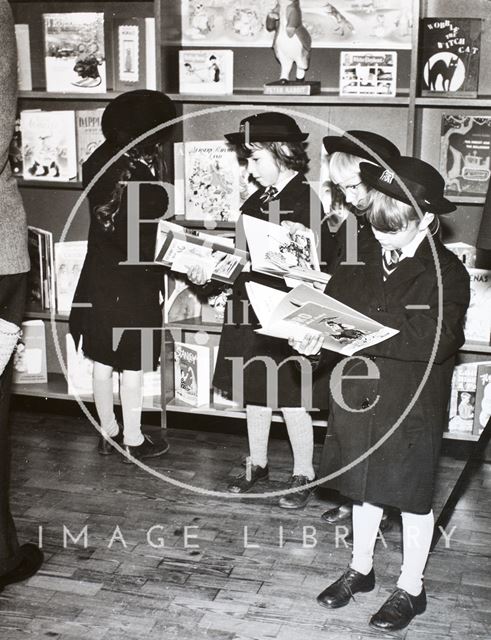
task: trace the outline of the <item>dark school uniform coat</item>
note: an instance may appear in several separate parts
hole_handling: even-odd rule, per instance
[[[145,266],[141,264],[129,266],[120,263],[128,260],[128,240],[127,189],[123,191],[120,208],[114,219],[115,231],[105,231],[95,216],[95,207],[108,201],[114,185],[120,176],[124,161],[120,159],[104,173],[89,193],[90,223],[87,254],[74,297],[74,302],[92,304],[91,308],[72,308],[70,316],[70,330],[77,344],[82,335],[84,354],[96,361],[112,366],[117,369],[141,370],[141,334],[137,331],[125,331],[118,346],[113,351],[113,328],[140,328],[161,327],[162,319],[159,293],[163,288],[163,268],[155,265]],[[143,223],[138,226],[139,238],[140,262],[152,261],[154,254],[158,218],[164,214],[168,205],[168,196],[163,188],[152,184],[140,185],[140,205],[139,218],[143,220],[154,220],[156,223]],[[106,142],[97,149],[83,165],[83,183],[85,187],[99,170],[118,150]],[[149,167],[145,163],[136,162],[128,177],[127,181],[157,181]],[[153,366],[156,367],[160,350],[160,335],[154,332]]]
[[[398,329],[400,334],[342,361],[346,363],[344,375],[367,376],[367,364],[355,356],[366,356],[378,367],[379,379],[344,380],[342,390],[345,408],[331,396],[328,426],[320,468],[320,478],[336,472],[366,453],[386,436],[386,440],[364,460],[325,484],[354,500],[395,507],[405,511],[424,514],[431,510],[435,475],[446,417],[455,353],[464,342],[463,323],[469,300],[469,276],[460,261],[435,238],[435,243],[442,276],[443,302],[443,319],[434,362],[424,380],[436,335],[438,311],[438,292],[436,270],[430,243],[427,239],[419,246],[414,257],[402,260],[393,274],[383,283],[380,245],[373,239],[360,248],[360,255],[366,266],[339,266],[326,288],[326,293],[385,325]],[[390,430],[419,392],[418,398],[393,434],[389,435]],[[405,305],[429,305],[429,309],[407,309]]]
[[[229,395],[233,395],[232,362],[226,358],[243,358],[245,363],[255,356],[269,356],[278,366],[291,356],[299,356],[289,346],[286,340],[259,335],[253,331],[261,326],[249,302],[245,286],[247,282],[257,282],[273,288],[288,291],[282,278],[277,278],[251,271],[240,275],[232,287],[232,303],[228,305],[220,341],[213,383],[217,387]],[[298,222],[309,227],[311,197],[315,198],[303,174],[299,173],[288,183],[278,196],[281,213],[280,219]],[[291,360],[279,368],[278,379],[278,397],[276,407],[298,407],[303,406],[301,393],[302,381],[299,364]],[[248,365],[244,370],[244,404],[268,405],[265,364],[259,360]],[[317,366],[306,359],[313,371],[312,406],[316,409],[326,409],[328,397],[327,390],[328,381],[327,368]],[[243,205],[241,209],[242,213],[258,218],[267,219],[268,205],[263,205],[260,198],[265,189],[260,187]]]

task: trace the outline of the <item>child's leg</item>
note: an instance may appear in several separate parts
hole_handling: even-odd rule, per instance
[[[143,391],[142,387],[143,381],[143,371],[123,370],[121,380],[120,393],[123,417],[124,431],[124,444],[133,447],[138,446],[144,442],[144,438],[141,429],[141,419],[143,396]]]
[[[352,508],[353,530],[353,552],[350,567],[360,573],[366,575],[370,572],[373,567],[373,555],[378,532],[383,513],[383,508],[365,502],[360,505],[355,503]]]
[[[431,510],[428,514],[422,515],[406,512],[402,512],[403,545],[403,563],[401,573],[396,587],[403,589],[413,596],[418,596],[422,590],[423,584],[423,573],[428,557],[434,529],[434,518],[433,513]]]
[[[101,429],[111,438],[115,437],[118,433],[119,429],[114,412],[113,401],[113,385],[112,380],[113,368],[107,365],[98,362],[94,362],[93,373],[93,390],[94,400],[100,423]]]
[[[305,476],[310,480],[314,480],[315,474],[313,467],[313,452],[314,448],[313,435],[313,428],[311,416],[305,409],[301,408],[282,408],[282,410],[293,452],[294,462],[293,476]]]
[[[247,424],[250,454],[251,464],[263,467],[267,466],[267,453],[272,414],[272,409],[268,407],[247,404],[246,408]]]

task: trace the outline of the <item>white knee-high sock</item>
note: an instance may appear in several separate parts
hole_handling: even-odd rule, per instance
[[[123,417],[124,431],[124,444],[130,446],[138,446],[143,443],[144,439],[141,429],[141,419],[143,395],[142,383],[143,381],[143,371],[124,370],[122,374],[120,393]]]
[[[113,388],[112,377],[113,371],[112,367],[98,362],[94,362],[93,373],[93,392],[94,400],[101,428],[110,438],[118,435],[119,429],[114,412],[113,399]]]
[[[267,454],[268,444],[272,415],[272,409],[268,407],[253,405],[247,405],[246,409],[248,434],[251,464],[263,467],[267,466]]]
[[[423,584],[423,574],[428,557],[434,529],[434,516],[432,510],[428,514],[423,515],[406,512],[401,512],[403,532],[403,564],[397,586],[415,597],[420,594]]]
[[[313,454],[314,448],[312,419],[309,413],[305,409],[301,408],[281,408],[286,425],[293,453],[294,461],[293,475],[301,475],[306,477],[310,480],[314,480],[315,474],[313,467]]]
[[[353,531],[353,552],[350,567],[355,570],[365,575],[369,573],[373,567],[373,555],[378,532],[383,513],[383,508],[365,502],[362,505],[354,504],[352,509]]]

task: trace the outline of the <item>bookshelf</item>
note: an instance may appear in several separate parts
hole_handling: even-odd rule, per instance
[[[232,95],[180,94],[178,90],[178,52],[182,47],[181,0],[108,0],[90,2],[11,0],[16,23],[28,23],[30,31],[33,90],[19,92],[19,109],[88,109],[102,107],[120,93],[113,90],[113,69],[109,21],[110,17],[155,17],[157,85],[178,104],[179,113],[185,117],[176,132],[177,139],[192,140],[221,139],[224,132],[235,130],[239,120],[252,113],[268,108],[293,110],[306,119],[302,123],[310,132],[311,178],[315,179],[319,172],[320,139],[329,132],[323,123],[327,122],[341,129],[369,129],[389,137],[406,154],[415,154],[438,168],[440,147],[440,121],[442,113],[491,114],[491,68],[484,64],[491,53],[491,16],[485,21],[482,39],[481,66],[478,97],[474,99],[457,97],[421,97],[419,87],[419,18],[423,16],[474,17],[489,16],[489,1],[477,0],[464,4],[457,0],[408,0],[407,5],[413,14],[412,48],[398,50],[397,93],[395,97],[342,97],[338,95],[339,69],[339,49],[314,49],[308,77],[322,80],[322,90],[319,95],[307,96],[263,95],[262,82],[278,79],[278,66],[270,49],[259,47],[234,47],[234,91]],[[42,13],[67,11],[104,11],[107,22],[105,30],[107,49],[107,93],[47,93],[45,89]],[[67,215],[80,196],[81,184],[78,180],[65,183],[18,179],[28,214],[29,224],[51,230],[55,239],[61,235]],[[166,412],[193,411],[204,415],[243,418],[245,414],[228,408],[210,406],[193,409],[173,399],[173,343],[177,330],[186,336],[205,331],[217,340],[220,332],[220,324],[206,324],[192,320],[166,325],[167,334],[162,346],[162,394],[151,406],[162,409],[162,425],[166,425]],[[475,243],[483,197],[454,196],[459,211],[446,218],[445,240]],[[64,398],[62,375],[54,354],[54,347],[51,343],[48,349],[49,381],[47,385],[26,385],[13,391],[26,395]],[[86,239],[88,228],[88,208],[83,202],[65,239],[70,240]],[[26,317],[53,321],[63,337],[67,330],[67,316],[46,312],[27,312]],[[461,350],[462,358],[473,354],[483,358],[491,353],[491,346],[467,343]],[[198,110],[217,106],[220,113],[194,116]],[[204,228],[204,224],[177,218],[184,227]],[[234,223],[220,223],[215,230],[233,231]],[[444,437],[465,438],[460,434],[446,433]],[[325,420],[314,420],[318,426],[325,426]],[[204,48],[198,41],[196,48]]]

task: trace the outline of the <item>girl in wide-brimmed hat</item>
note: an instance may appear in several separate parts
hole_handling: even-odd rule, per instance
[[[174,104],[166,95],[157,91],[139,90],[122,94],[108,104],[103,114],[101,126],[106,140],[83,164],[83,183],[86,187],[93,178],[98,177],[88,195],[90,222],[87,254],[78,284],[70,317],[70,330],[77,345],[82,338],[83,353],[94,361],[94,399],[103,435],[99,440],[98,451],[104,456],[113,452],[108,437],[123,445],[127,453],[139,459],[161,455],[169,448],[167,443],[142,434],[141,427],[143,363],[141,329],[161,326],[161,312],[159,294],[163,286],[163,273],[160,267],[141,264],[153,260],[158,217],[165,213],[170,199],[162,185],[152,184],[164,178],[161,144],[169,137],[169,126],[164,126],[176,116]],[[113,371],[121,372],[120,392],[123,417],[123,434],[114,415],[112,379]],[[128,183],[140,180],[139,210],[133,212],[137,225],[130,218],[128,199]],[[128,241],[135,240],[139,253],[138,264],[128,264]],[[160,337],[156,333],[153,342],[153,361],[150,366],[156,367],[160,350]],[[138,238],[127,237],[137,227]],[[114,333],[119,327],[124,330],[120,337]],[[134,141],[122,156],[122,149]],[[154,129],[154,133],[149,136],[144,135]]]

